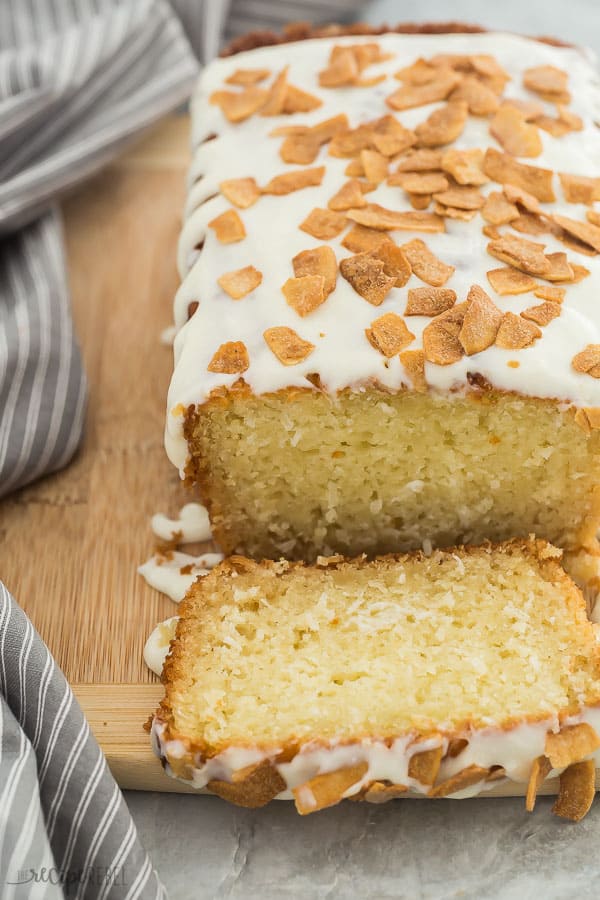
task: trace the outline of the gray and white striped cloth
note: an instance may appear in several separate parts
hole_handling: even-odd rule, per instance
[[[224,32],[228,39],[248,29],[275,27],[294,19],[342,21],[362,3],[358,0],[171,0],[77,0],[0,0],[0,497],[66,465],[80,444],[85,415],[86,383],[70,313],[58,195],[104,165],[136,133],[187,98],[197,73],[197,63],[181,26],[183,22],[199,59],[215,55]],[[68,684],[26,616],[2,584],[0,575],[0,900],[47,898],[154,898],[166,895],[140,843],[123,799]]]
[[[0,897],[4,900],[48,898],[160,898],[167,897],[138,839],[136,830],[121,793],[109,771],[104,758],[65,679],[27,617],[0,583]]]

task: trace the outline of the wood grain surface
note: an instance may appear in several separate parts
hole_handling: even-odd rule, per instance
[[[24,608],[70,681],[120,786],[127,788],[187,792],[191,789],[167,777],[151,751],[149,738],[142,726],[161,698],[161,684],[142,662],[143,644],[155,624],[175,612],[174,603],[147,586],[135,569],[151,554],[154,544],[148,520],[155,511],[172,514],[191,499],[164,453],[163,436],[166,391],[172,368],[172,350],[159,342],[160,333],[172,321],[172,299],[178,283],[174,259],[184,197],[189,124],[186,116],[170,116],[128,152],[68,198],[63,205],[73,313],[89,382],[89,407],[84,445],[70,467],[17,493],[0,504],[0,576]],[[498,786],[485,796],[523,795],[518,786],[510,784]],[[556,784],[545,784],[542,793],[556,792]]]

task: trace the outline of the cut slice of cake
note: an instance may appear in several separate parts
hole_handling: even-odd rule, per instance
[[[593,120],[600,97],[595,66],[582,50],[506,34],[384,34],[374,36],[338,35],[263,47],[213,62],[204,70],[193,104],[193,159],[186,221],[180,243],[181,288],[176,299],[175,369],[169,393],[166,440],[169,455],[187,481],[197,483],[222,548],[254,557],[315,559],[320,553],[372,554],[536,534],[566,549],[571,570],[588,586],[597,574],[600,485],[600,249],[600,132]]]
[[[544,542],[532,540],[382,558],[372,561],[323,557],[315,567],[282,561],[258,563],[235,556],[195,583],[181,606],[177,632],[163,671],[165,697],[152,722],[154,746],[168,773],[244,806],[261,806],[276,797],[293,798],[300,813],[313,812],[347,797],[378,802],[411,792],[432,797],[464,797],[488,790],[504,779],[522,786],[530,810],[544,780],[560,774],[559,796],[554,808],[558,814],[578,820],[593,800],[595,764],[600,761],[600,653],[597,627],[587,619],[582,595],[560,566],[560,551]]]

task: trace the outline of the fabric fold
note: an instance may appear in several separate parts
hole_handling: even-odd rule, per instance
[[[126,804],[67,682],[29,620],[0,581],[0,874],[5,881],[0,889],[3,900],[22,897],[123,898],[162,898],[167,896],[139,840]]]

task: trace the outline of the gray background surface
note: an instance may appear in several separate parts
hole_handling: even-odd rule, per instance
[[[533,815],[526,815],[523,800],[483,799],[429,803],[417,800],[397,801],[380,807],[351,803],[300,819],[290,804],[281,802],[259,811],[238,810],[213,797],[128,792],[126,798],[143,840],[173,900],[204,898],[378,898],[496,900],[559,900],[600,898],[600,799],[579,825],[562,823],[550,814],[551,799],[540,799]],[[539,35],[550,35],[592,47],[600,56],[600,2],[596,0],[493,0],[375,0],[364,17],[373,22],[460,20],[495,28]]]

